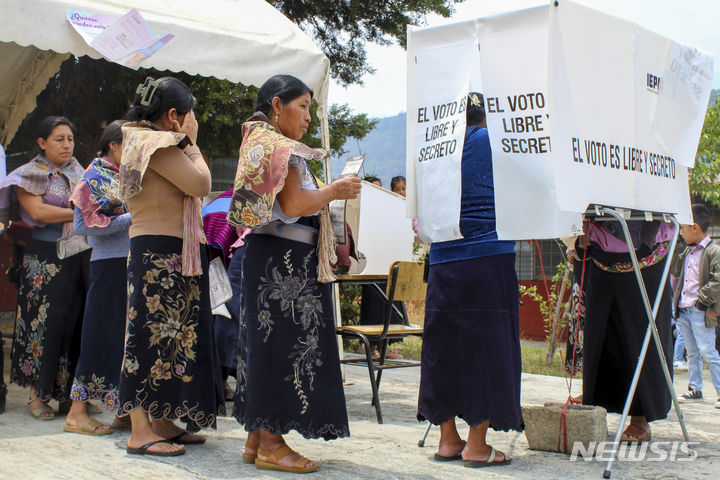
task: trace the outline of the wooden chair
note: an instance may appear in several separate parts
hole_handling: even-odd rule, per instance
[[[389,369],[420,366],[420,361],[386,359],[387,347],[390,340],[395,339],[400,339],[408,335],[422,336],[424,327],[409,324],[407,316],[403,315],[405,324],[391,324],[394,301],[425,301],[427,287],[423,280],[424,268],[424,262],[414,262],[396,261],[391,266],[389,272],[386,293],[375,285],[385,298],[386,302],[382,323],[374,325],[351,325],[338,327],[336,331],[338,335],[356,338],[360,340],[364,346],[365,358],[347,358],[340,361],[344,364],[367,367],[373,395],[371,404],[375,406],[378,423],[383,423],[381,408],[379,398],[379,388],[383,369]],[[373,361],[370,342],[381,342],[380,356],[378,360]]]

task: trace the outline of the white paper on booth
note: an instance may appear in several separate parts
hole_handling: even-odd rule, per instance
[[[550,159],[554,146],[551,142],[546,77],[547,61],[548,7],[543,6],[480,20],[478,38],[480,46],[481,80],[485,102],[488,129],[492,150],[497,238],[508,240],[554,238],[581,234],[583,217],[578,213],[562,211],[557,206],[552,166]],[[477,80],[473,77],[471,82],[474,87]]]
[[[477,55],[474,20],[443,27],[419,30],[409,30],[408,34],[413,36],[412,51],[408,51],[408,78],[412,78],[414,98],[408,97],[408,136],[413,140],[407,144],[413,147],[407,151],[408,171],[414,172],[414,189],[417,203],[418,233],[423,240],[430,242],[439,242],[461,238],[459,225],[461,194],[461,163],[465,129],[465,107],[472,61]]]
[[[676,152],[666,152],[656,139],[652,127],[653,118],[658,119],[655,108],[659,93],[647,88],[648,74],[657,76],[662,70],[669,43],[667,39],[624,20],[564,0],[556,7],[551,7],[548,64],[548,89],[550,116],[553,120],[552,145],[553,151],[552,160],[559,207],[563,210],[582,212],[591,204],[677,214],[680,223],[688,223],[691,218],[687,168],[678,162]],[[685,125],[675,124],[676,128],[683,129]]]

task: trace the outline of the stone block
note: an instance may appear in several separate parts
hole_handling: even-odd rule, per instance
[[[530,449],[557,452],[562,452],[563,444],[561,426],[561,415],[564,404],[547,402],[544,406],[522,406],[522,412],[525,423],[525,432]],[[568,453],[572,452],[573,442],[581,442],[587,450],[592,441],[596,445],[607,440],[607,412],[603,407],[584,405],[569,405],[566,414],[568,444]],[[559,445],[558,441],[559,437],[561,441]]]

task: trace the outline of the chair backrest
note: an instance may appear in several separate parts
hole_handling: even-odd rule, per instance
[[[389,271],[386,295],[394,301],[424,301],[426,297],[427,287],[423,280],[424,272],[424,262],[419,262],[395,261],[391,266]]]

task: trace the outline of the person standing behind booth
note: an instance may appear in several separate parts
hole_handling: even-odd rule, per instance
[[[682,225],[680,232],[688,246],[681,254],[677,265],[681,270],[673,273],[679,279],[673,300],[678,325],[682,332],[686,347],[689,383],[688,391],[679,398],[680,403],[703,400],[702,362],[708,363],[712,382],[716,392],[715,408],[720,408],[720,355],[715,348],[715,329],[718,325],[718,315],[720,311],[720,246],[713,242],[707,233],[710,223],[710,216],[706,206],[696,203],[692,206],[694,225]]]
[[[122,145],[122,125],[127,121],[115,120],[109,124],[100,137],[100,157],[93,160],[76,186],[70,199],[74,206],[74,229],[76,233],[88,236],[88,241],[93,248],[90,260],[90,279],[82,330],[81,351],[70,395],[72,405],[67,415],[64,430],[68,432],[92,435],[102,435],[111,433],[111,428],[88,416],[88,403],[90,399],[101,400],[107,408],[112,410],[117,409],[119,377],[122,361],[127,303],[127,259],[129,248],[128,230],[131,224],[131,219],[119,197],[118,169],[121,159]]]
[[[50,116],[43,119],[37,126],[37,143],[40,154],[8,175],[0,184],[0,223],[7,225],[8,220],[22,220],[33,229],[25,248],[20,275],[17,316],[12,347],[10,380],[22,387],[30,387],[29,409],[34,418],[51,421],[56,414],[47,402],[54,398],[61,404],[68,402],[75,368],[80,348],[80,336],[84,301],[88,283],[89,251],[58,259],[56,241],[66,233],[71,233],[73,214],[68,200],[75,184],[82,178],[83,169],[73,155],[76,128],[66,117]]]
[[[182,444],[205,443],[205,437],[184,431],[172,422],[181,419],[200,427],[216,427],[217,413],[224,411],[224,398],[214,342],[208,278],[208,262],[202,225],[200,198],[208,194],[211,186],[210,172],[197,145],[198,125],[193,112],[196,100],[183,82],[172,77],[163,77],[157,80],[148,77],[138,88],[134,103],[126,118],[132,122],[123,126],[123,147],[120,171],[120,190],[132,217],[128,266],[128,305],[124,355],[119,388],[119,415],[131,415],[132,430],[127,443],[127,454],[167,456],[182,455],[185,451]]]
[[[515,268],[514,241],[499,241],[495,228],[495,214],[491,148],[486,126],[483,95],[471,92],[468,96],[467,125],[462,156],[462,193],[460,223],[463,239],[431,243],[424,332],[421,356],[421,376],[417,418],[440,426],[440,444],[434,458],[438,461],[463,460],[464,466],[473,468],[510,464],[510,458],[486,443],[487,429],[523,431],[524,427],[520,406],[521,357],[520,353],[518,283]],[[460,417],[471,426],[466,443],[459,437],[455,422],[455,417]]]
[[[334,256],[333,235],[327,205],[331,200],[356,198],[360,194],[361,182],[358,177],[346,177],[319,188],[307,160],[320,160],[327,154],[324,150],[310,148],[299,142],[308,129],[313,92],[301,80],[289,75],[274,75],[259,89],[255,114],[243,124],[240,155],[228,220],[233,225],[253,228],[246,238],[242,275],[241,325],[234,416],[249,431],[242,460],[259,468],[298,473],[315,471],[319,466],[290,448],[282,436],[293,429],[306,438],[332,439],[349,436],[349,430],[333,314],[331,285]]]

